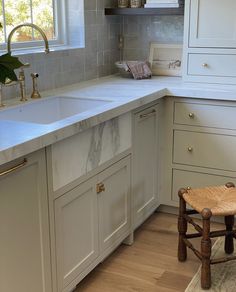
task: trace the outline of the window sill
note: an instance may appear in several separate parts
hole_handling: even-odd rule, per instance
[[[34,48],[20,49],[16,49],[12,51],[12,55],[16,55],[19,56],[23,55],[40,54],[44,54],[45,52],[43,47],[39,47],[41,48]],[[78,49],[82,49],[85,47],[83,46],[75,45],[77,46],[69,45],[52,45],[50,46],[49,47],[50,53],[64,51]],[[6,53],[6,50],[0,50],[0,55],[1,55]]]

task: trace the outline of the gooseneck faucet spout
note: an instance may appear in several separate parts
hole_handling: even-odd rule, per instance
[[[43,30],[38,26],[32,23],[23,23],[25,24],[21,24],[13,28],[8,37],[7,44],[7,50],[10,55],[11,53],[11,43],[12,37],[15,32],[22,27],[30,27],[37,30],[41,35],[43,38],[45,46],[45,53],[48,54],[49,52],[49,45],[47,37]]]

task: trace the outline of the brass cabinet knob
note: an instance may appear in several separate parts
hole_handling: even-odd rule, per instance
[[[191,187],[189,186],[185,189],[190,190],[191,190]]]
[[[189,146],[188,149],[189,152],[192,152],[193,151],[193,147]]]
[[[105,191],[105,185],[102,183],[98,183],[96,187],[96,190],[97,194],[98,194]]]
[[[189,118],[193,119],[195,115],[193,114],[195,113],[189,113]]]
[[[208,65],[207,63],[203,63],[202,66],[203,67],[205,68],[209,66]]]

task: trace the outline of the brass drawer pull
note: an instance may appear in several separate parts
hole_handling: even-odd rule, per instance
[[[8,174],[13,172],[21,168],[27,164],[27,160],[26,158],[23,160],[24,161],[15,166],[11,168],[0,173],[0,177],[1,177]]]
[[[153,110],[145,114],[141,114],[140,116],[141,120],[143,118],[145,118],[157,112],[156,111],[154,108]]]
[[[194,113],[189,113],[189,118],[193,119],[195,117]]]
[[[98,194],[105,191],[105,187],[103,183],[98,183],[96,187],[96,190],[97,194]]]
[[[192,152],[193,151],[193,147],[189,146],[188,149],[189,152]]]

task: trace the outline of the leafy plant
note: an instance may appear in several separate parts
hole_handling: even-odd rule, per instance
[[[14,70],[19,68],[24,65],[21,63],[17,57],[10,56],[12,55],[8,53],[5,54],[0,56],[0,83],[1,83],[5,84],[7,79],[9,79],[12,81],[16,81],[17,79],[17,77],[14,71]],[[2,24],[0,22],[0,29],[2,28]]]
[[[14,70],[20,68],[24,64],[20,62],[17,57],[12,57],[8,52],[7,54],[1,55],[0,58],[0,82],[4,84],[5,83],[7,78],[11,80],[12,81],[16,81],[17,79],[17,77],[14,71]]]

